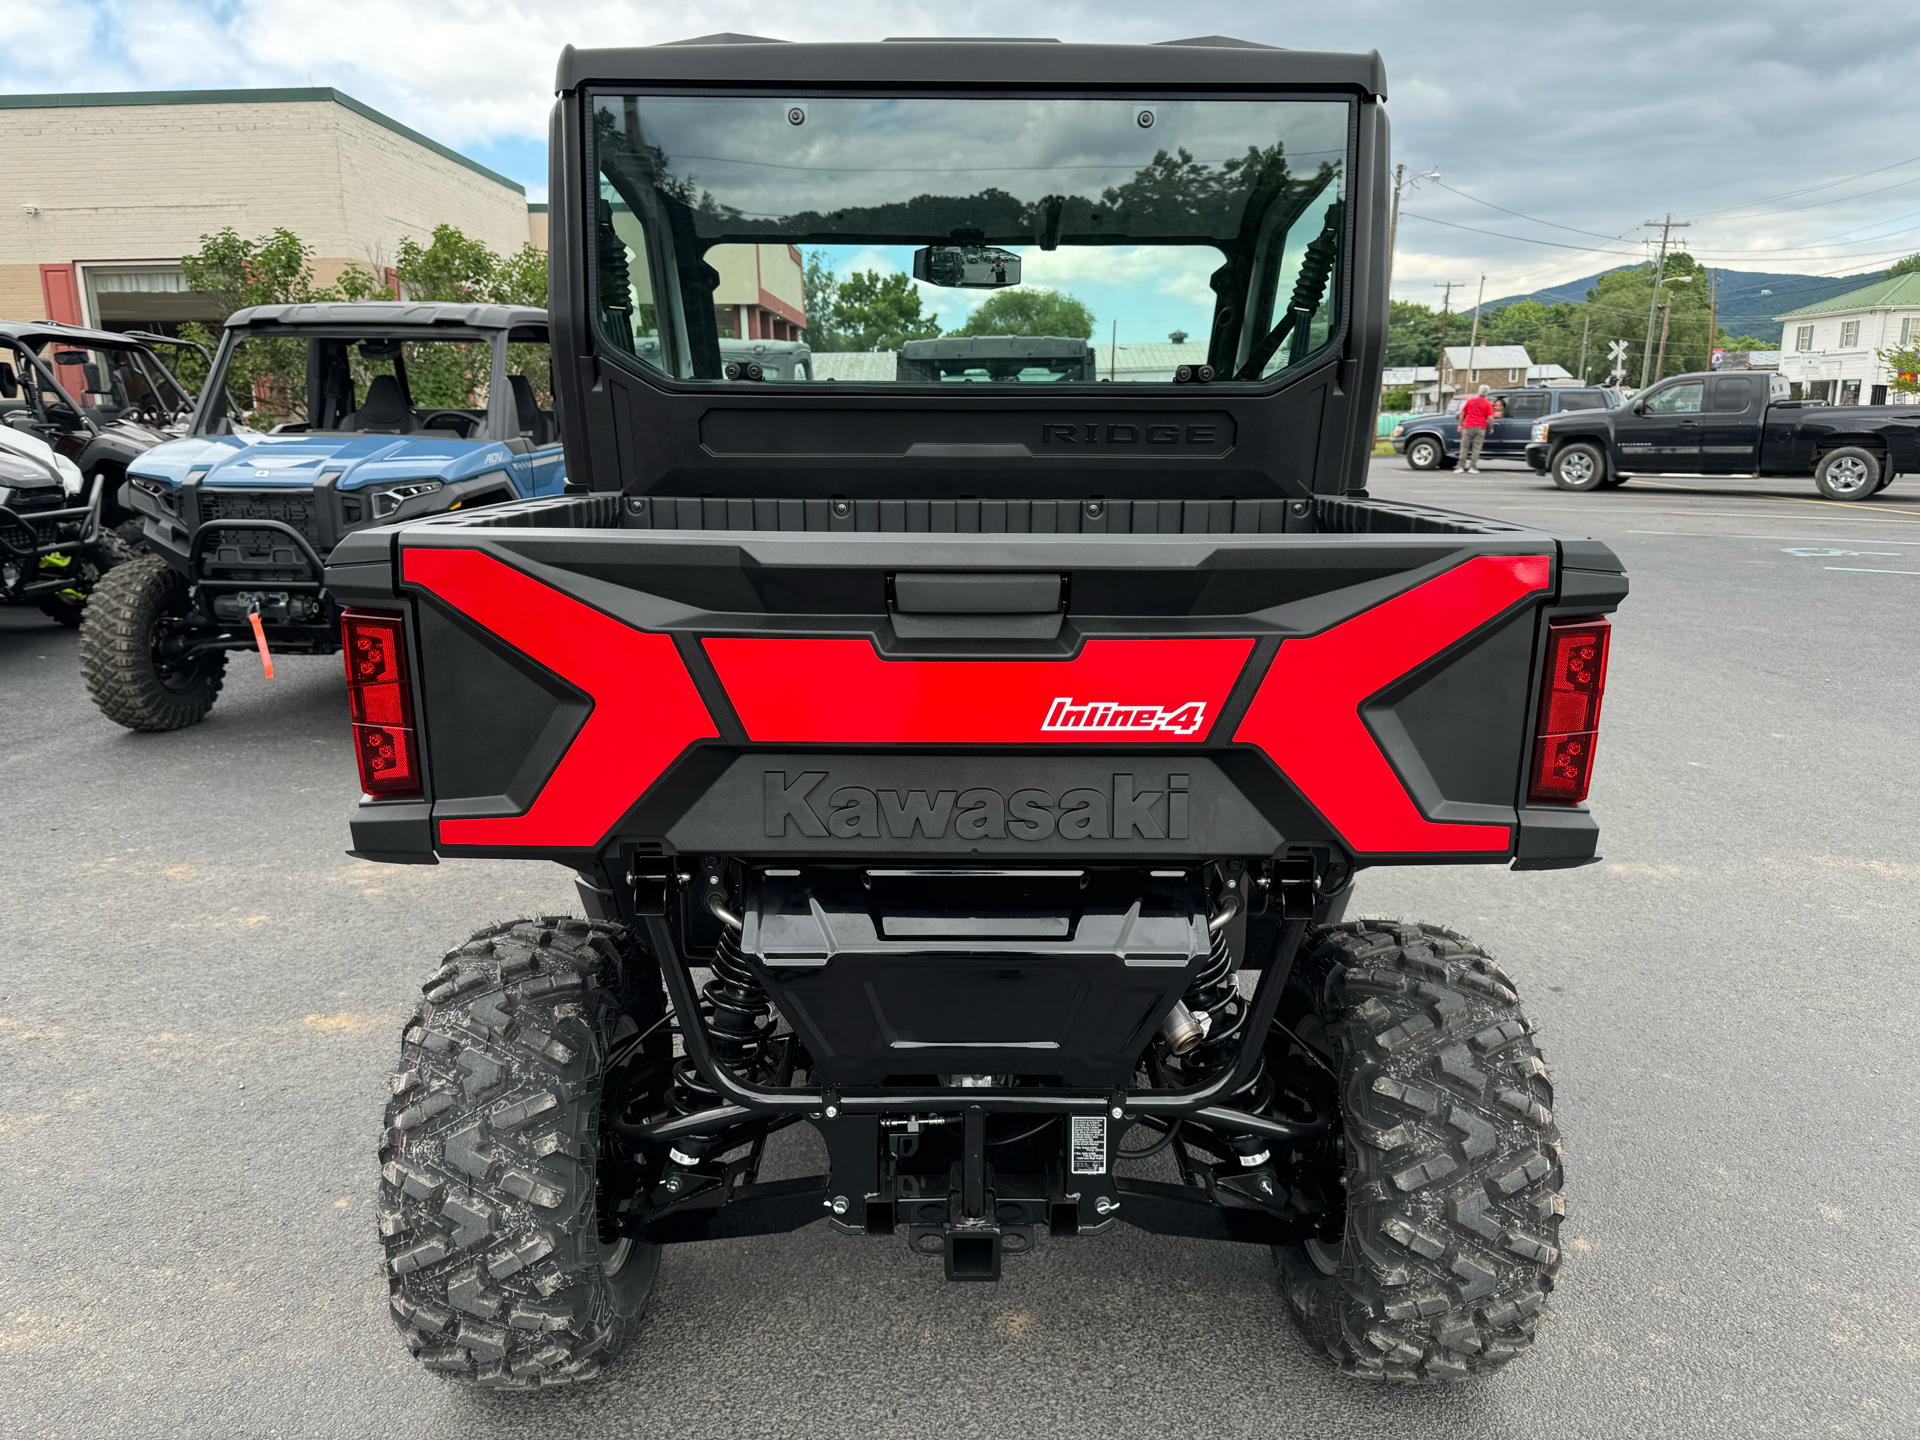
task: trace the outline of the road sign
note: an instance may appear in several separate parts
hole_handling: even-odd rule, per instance
[[[1615,340],[1608,345],[1608,358],[1617,363],[1617,368],[1624,367],[1628,342],[1624,340]]]
[[[1609,375],[1608,380],[1610,384],[1616,387],[1623,385],[1626,373],[1625,369],[1617,366]]]

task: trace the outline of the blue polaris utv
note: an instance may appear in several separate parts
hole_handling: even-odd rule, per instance
[[[323,588],[323,561],[342,536],[365,527],[561,491],[565,467],[553,412],[547,313],[533,307],[395,301],[254,306],[231,315],[184,437],[150,449],[129,465],[121,501],[140,516],[149,553],[108,573],[90,601],[80,635],[83,671],[92,699],[109,718],[134,730],[172,730],[199,722],[218,697],[229,650],[257,649],[269,676],[272,654],[329,654],[340,648],[339,610]]]

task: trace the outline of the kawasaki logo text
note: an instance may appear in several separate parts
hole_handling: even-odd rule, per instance
[[[792,777],[782,770],[764,772],[764,834],[779,838],[793,831],[804,837],[926,839],[1043,841],[1056,835],[1067,840],[1187,839],[1189,834],[1189,774],[1176,773],[1156,778],[1116,772],[1107,786],[1082,786],[1055,793],[1033,786],[1004,793],[992,788],[905,791],[849,785],[830,787],[828,773],[807,771]]]
[[[1205,702],[1188,702],[1169,708],[1102,701],[1077,702],[1070,697],[1056,697],[1052,703],[1040,729],[1055,732],[1140,734],[1159,731],[1187,737],[1198,732],[1204,723]]]

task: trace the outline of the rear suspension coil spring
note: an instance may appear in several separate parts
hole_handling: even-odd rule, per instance
[[[1185,991],[1182,1003],[1197,1017],[1206,1017],[1206,1039],[1180,1060],[1181,1067],[1190,1084],[1235,1063],[1248,1022],[1249,1006],[1240,991],[1231,950],[1225,933],[1215,932],[1207,962]],[[1272,1100],[1273,1087],[1263,1054],[1248,1081],[1234,1092],[1228,1104],[1260,1114]]]
[[[769,998],[739,949],[737,932],[724,926],[712,966],[712,977],[701,990],[701,1014],[697,1022],[703,1026],[712,1053],[720,1065],[747,1079],[755,1079],[765,1054],[765,1019],[772,1008]],[[719,1104],[719,1094],[705,1081],[691,1057],[682,1057],[674,1065],[674,1088],[669,1103],[678,1114],[690,1114]]]

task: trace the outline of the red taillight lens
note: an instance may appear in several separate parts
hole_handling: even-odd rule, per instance
[[[1610,626],[1606,620],[1550,621],[1546,674],[1537,725],[1536,744],[1529,794],[1530,802],[1573,803],[1585,800],[1589,790],[1598,723],[1605,682]]]
[[[349,611],[342,617],[342,638],[357,763],[363,790],[372,795],[393,796],[422,794],[406,666],[403,622],[400,616]]]

